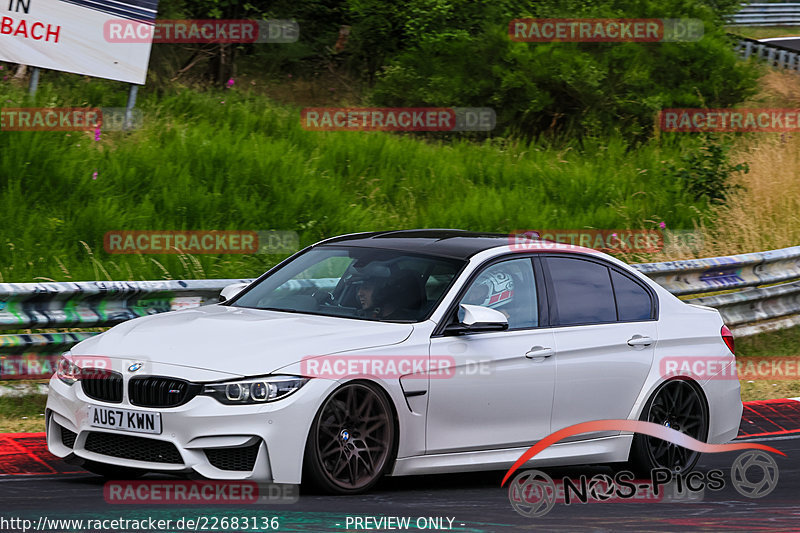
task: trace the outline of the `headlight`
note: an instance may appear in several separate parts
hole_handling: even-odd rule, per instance
[[[68,385],[72,385],[80,379],[81,368],[76,365],[67,357],[68,353],[61,356],[58,363],[56,375],[60,380]]]
[[[224,404],[234,405],[263,403],[275,401],[285,398],[303,386],[310,378],[287,375],[276,375],[259,378],[254,378],[232,382],[205,385],[204,389],[202,394],[211,396]]]

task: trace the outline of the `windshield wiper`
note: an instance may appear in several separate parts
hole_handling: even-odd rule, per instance
[[[279,312],[296,313],[306,313],[306,311],[302,311],[294,309],[287,308],[265,307],[260,307],[256,309],[265,310],[267,310]]]

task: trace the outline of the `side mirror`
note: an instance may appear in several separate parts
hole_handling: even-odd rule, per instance
[[[502,313],[496,310],[486,307],[461,303],[460,307],[464,314],[463,319],[459,322],[449,324],[445,329],[445,333],[459,335],[457,334],[497,331],[502,331],[508,329],[508,324],[507,317]]]
[[[227,286],[223,288],[220,294],[218,303],[221,303],[231,299],[244,289],[249,283],[235,283]]]

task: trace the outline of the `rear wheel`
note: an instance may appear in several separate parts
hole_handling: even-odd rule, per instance
[[[688,380],[676,379],[662,383],[645,405],[640,419],[674,429],[690,436],[705,443],[708,431],[708,416],[705,402],[697,386]],[[666,468],[674,472],[683,472],[690,471],[698,461],[700,453],[657,438],[637,433],[634,437],[631,452],[630,465],[637,474],[649,477],[652,470],[658,468]]]
[[[393,457],[396,439],[395,430],[395,419],[390,402],[381,389],[368,382],[350,382],[335,390],[325,401],[318,412],[312,425],[306,447],[304,465],[304,481],[310,482],[314,487],[328,493],[341,494],[353,494],[363,492],[374,486],[388,469]]]

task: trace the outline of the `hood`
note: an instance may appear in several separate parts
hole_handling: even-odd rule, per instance
[[[138,318],[122,323],[101,334],[77,344],[71,351],[75,355],[103,356],[189,367],[243,376],[266,374],[310,356],[315,356],[383,346],[399,343],[409,337],[413,329],[411,325],[250,309],[215,305],[201,307]]]

